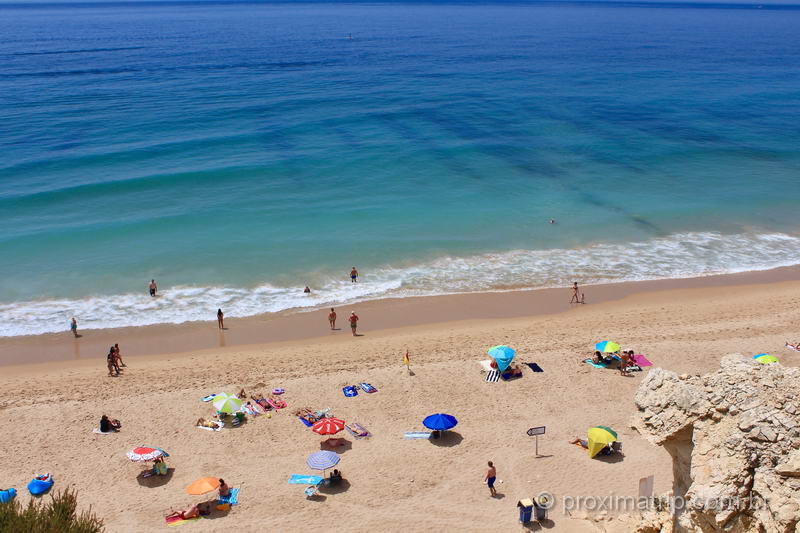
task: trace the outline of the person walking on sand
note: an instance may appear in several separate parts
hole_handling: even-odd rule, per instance
[[[220,329],[224,329],[224,314],[220,307],[217,312],[218,328]]]
[[[115,354],[113,347],[112,347],[107,356],[107,365],[109,376],[115,376],[114,371],[116,371],[116,376],[119,376],[119,369],[116,365]]]
[[[354,336],[357,336],[357,323],[359,319],[359,318],[353,310],[350,315],[349,319],[353,337]]]
[[[335,312],[334,308],[331,308],[328,317],[329,322],[331,329],[331,330],[335,330],[335,324],[337,316],[336,312]]]
[[[155,297],[157,292],[157,285],[154,279],[151,279],[151,281],[149,285],[149,293],[151,297]]]
[[[572,295],[571,299],[569,303],[581,303],[579,297],[579,292],[578,283],[574,281],[572,288]]]
[[[79,337],[77,330],[77,322],[75,317],[72,317],[71,320],[70,325],[70,329],[76,339]]]
[[[488,471],[486,475],[485,480],[486,481],[492,497],[496,496],[498,491],[494,488],[494,484],[496,480],[496,469],[494,466],[492,461],[488,461]]]
[[[353,266],[350,273],[351,283],[356,283],[359,275],[357,270],[355,266]]]
[[[128,366],[122,361],[120,350],[118,343],[115,343],[114,347],[116,364],[120,367],[124,367]]]

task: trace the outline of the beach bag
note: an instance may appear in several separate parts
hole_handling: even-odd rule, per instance
[[[0,503],[6,503],[12,501],[15,497],[17,493],[16,489],[11,488],[4,490],[0,490]]]
[[[46,493],[53,486],[54,482],[50,474],[45,474],[47,475],[37,477],[31,480],[27,486],[28,489],[31,495],[37,496]],[[43,477],[45,479],[39,479],[39,477]]]

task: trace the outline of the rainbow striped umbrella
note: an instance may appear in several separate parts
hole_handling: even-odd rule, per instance
[[[610,428],[605,426],[598,426],[589,428],[587,438],[587,445],[589,456],[593,458],[599,452],[608,445],[616,441],[618,437],[616,432]]]
[[[620,344],[610,341],[602,341],[595,344],[595,349],[601,352],[606,353],[612,353],[620,351]]]
[[[214,396],[212,403],[213,405],[219,412],[231,414],[239,411],[242,407],[242,400],[238,399],[235,395],[231,395],[226,393],[221,393]]]
[[[343,430],[345,426],[345,421],[337,418],[324,418],[313,424],[311,430],[321,435],[330,435],[335,434]]]
[[[762,364],[777,363],[779,362],[778,358],[769,354],[764,353],[758,354],[753,356],[753,359]]]

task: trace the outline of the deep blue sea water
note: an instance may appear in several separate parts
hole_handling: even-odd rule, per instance
[[[374,298],[610,281],[682,277],[800,264],[800,7],[690,4],[426,3],[165,3],[0,4],[0,336],[63,331],[74,314],[83,328],[213,319],[217,306],[233,317]],[[145,294],[149,279],[156,278],[164,295],[154,301]],[[355,287],[346,277],[354,264],[363,276]]]

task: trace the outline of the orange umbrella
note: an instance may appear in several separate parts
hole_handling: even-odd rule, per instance
[[[218,478],[210,477],[204,477],[195,481],[185,489],[187,493],[193,495],[201,495],[216,490],[220,486],[220,482]]]

